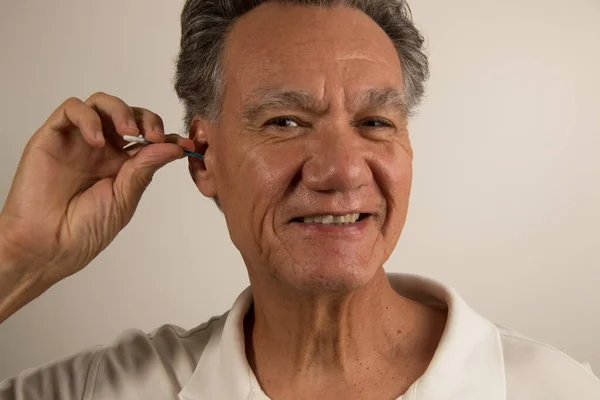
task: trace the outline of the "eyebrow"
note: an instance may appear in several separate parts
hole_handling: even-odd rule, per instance
[[[285,109],[289,110],[298,109],[304,110],[317,115],[325,115],[328,111],[330,107],[308,93],[301,91],[276,89],[276,88],[257,89],[251,96],[249,100],[244,107],[243,117],[246,122],[251,122],[261,115],[270,110],[277,109]],[[406,112],[406,106],[405,97],[402,91],[394,88],[372,88],[361,93],[346,103],[346,109],[385,109],[396,110],[405,114]]]
[[[357,109],[383,109],[396,110],[405,114],[407,110],[404,92],[395,88],[372,88],[374,89],[369,89],[363,92],[351,102],[352,108]]]
[[[244,119],[249,122],[255,120],[256,118],[269,110],[276,109],[300,109],[320,115],[325,114],[329,107],[316,99],[311,95],[305,92],[270,88],[265,89],[260,89],[254,92],[250,97],[250,101],[247,102],[244,108],[243,115]]]

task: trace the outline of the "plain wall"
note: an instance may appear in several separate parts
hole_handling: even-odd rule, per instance
[[[479,311],[494,321],[555,346],[600,371],[600,277],[600,2],[596,0],[519,0],[497,1],[467,0],[413,0],[411,4],[416,22],[427,38],[433,74],[419,115],[410,122],[415,153],[413,190],[408,219],[401,240],[386,269],[428,275],[453,286]],[[240,255],[230,242],[224,220],[211,201],[202,197],[190,179],[184,159],[158,172],[133,220],[110,247],[82,272],[60,283],[0,325],[0,379],[78,351],[93,344],[108,344],[125,329],[138,328],[148,332],[167,322],[190,328],[227,310],[248,281]],[[183,110],[174,93],[172,80],[179,41],[179,15],[184,1],[157,1],[1,0],[0,7],[0,199],[3,203],[26,141],[62,101],[71,96],[85,98],[98,90],[114,94],[132,105],[148,108],[162,115],[168,130],[181,132]]]

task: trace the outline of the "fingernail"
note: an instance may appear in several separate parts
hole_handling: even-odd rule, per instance
[[[94,135],[95,139],[99,141],[104,141],[104,137],[103,132],[99,131],[97,131]]]
[[[164,135],[164,129],[162,127],[158,126],[155,126],[151,129],[153,129],[153,131],[161,135]]]

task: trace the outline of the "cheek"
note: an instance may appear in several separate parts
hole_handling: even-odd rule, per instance
[[[404,225],[408,208],[411,189],[413,172],[412,167],[412,153],[403,147],[394,147],[394,149],[383,154],[375,160],[373,160],[371,167],[373,171],[374,177],[385,201],[385,206],[386,212],[384,226],[384,233],[393,236],[399,236]]]
[[[273,224],[277,209],[295,176],[294,169],[294,153],[282,148],[278,149],[272,148],[277,146],[259,145],[250,146],[240,142],[240,146],[231,147],[219,157],[218,191],[224,213],[226,217],[232,239],[238,248],[243,247],[248,250],[249,243],[242,242],[252,242],[252,246],[264,247],[264,238],[271,235]]]

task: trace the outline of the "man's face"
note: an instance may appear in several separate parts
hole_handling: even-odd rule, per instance
[[[405,117],[402,111],[402,75],[400,62],[390,39],[369,17],[357,10],[344,8],[323,9],[272,3],[258,7],[242,17],[233,28],[226,43],[223,62],[225,89],[221,121],[208,134],[207,168],[211,170],[215,188],[225,215],[232,240],[243,256],[253,279],[270,276],[305,291],[348,290],[365,284],[388,258],[396,244],[405,221],[412,178],[412,154]],[[339,225],[310,222],[310,217],[351,221],[354,214],[361,214],[358,221]]]

